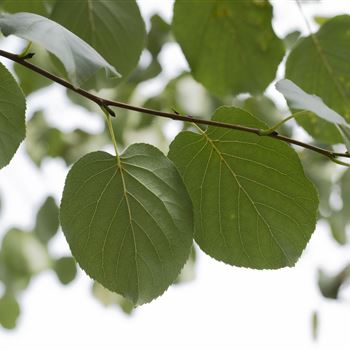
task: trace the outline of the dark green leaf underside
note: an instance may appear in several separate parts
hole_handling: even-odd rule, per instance
[[[212,257],[233,265],[262,269],[267,268],[280,268],[286,266],[293,266],[303,251],[315,227],[318,202],[317,194],[312,184],[305,176],[299,160],[294,150],[287,145],[277,140],[237,131],[220,128],[209,127],[206,133],[200,134],[189,132],[180,133],[171,144],[169,155],[180,171],[194,204],[195,239],[201,248]],[[214,120],[262,128],[266,126],[244,111],[236,108],[222,107],[215,114]]]
[[[96,152],[86,155],[74,165],[68,175],[62,199],[60,216],[62,227],[73,254],[80,266],[93,278],[112,291],[119,293],[138,304],[146,303],[162,294],[176,278],[187,259],[191,248],[193,235],[192,218],[192,206],[184,185],[174,165],[158,150],[152,146],[144,144],[133,144],[121,155],[121,167],[118,167],[116,158],[106,152]]]

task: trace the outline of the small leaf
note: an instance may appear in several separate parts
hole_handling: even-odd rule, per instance
[[[5,37],[12,34],[24,39],[38,43],[59,58],[63,64],[73,84],[79,86],[103,67],[109,77],[120,77],[120,75],[113,66],[110,65],[104,58],[85,42],[77,36],[59,24],[42,16],[30,13],[23,12],[14,14],[0,14],[0,28]]]
[[[54,264],[53,268],[58,278],[62,284],[66,285],[73,281],[76,277],[77,271],[75,260],[71,257],[61,257],[61,258],[55,261]]]
[[[38,212],[36,220],[36,224],[34,232],[37,237],[42,243],[47,244],[51,238],[55,235],[59,227],[59,221],[58,217],[59,215],[59,211],[55,201],[53,197],[47,197],[47,198]]]
[[[18,303],[14,296],[9,294],[7,294],[0,298],[0,325],[7,329],[12,329],[16,327],[16,322],[20,314],[20,308]]]
[[[25,114],[26,104],[24,95],[15,80],[5,67],[0,62],[0,143],[0,169],[9,163],[25,136]]]
[[[268,1],[238,1],[220,0],[210,1],[188,0],[177,0],[174,6],[173,29],[176,38],[182,49],[191,69],[193,77],[201,83],[208,89],[217,95],[236,94],[243,92],[262,93],[275,76],[277,68],[284,55],[283,42],[276,36],[271,25],[272,15],[272,8]]]
[[[320,97],[305,92],[301,88],[291,81],[287,79],[284,79],[277,82],[275,86],[278,91],[283,94],[285,98],[289,103],[292,108],[311,111],[317,115],[321,118],[329,122],[344,125],[348,125],[344,118],[325,104]]]
[[[340,289],[344,283],[350,276],[350,265],[344,266],[344,268],[334,275],[328,274],[321,270],[319,270],[318,279],[318,283],[321,294],[326,298],[333,299],[338,299],[339,295]]]
[[[74,257],[87,274],[107,288],[128,298],[136,305],[148,302],[162,294],[176,278],[189,256],[193,235],[191,202],[184,185],[175,167],[158,149],[146,144],[136,144],[129,147],[121,156],[119,167],[116,157],[104,152],[96,152],[88,154],[74,164],[67,177],[63,194],[60,213],[61,225]]]
[[[317,194],[312,184],[305,176],[297,154],[290,146],[277,140],[244,132],[215,127],[209,127],[206,132],[199,134],[191,132],[181,132],[170,145],[169,157],[177,166],[191,196],[194,208],[195,238],[201,249],[214,258],[232,265],[261,269],[293,266],[299,258],[315,228],[318,203]],[[213,120],[264,129],[267,127],[245,111],[231,107],[222,107],[216,111]]]

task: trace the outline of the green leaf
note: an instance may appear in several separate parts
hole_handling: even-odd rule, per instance
[[[299,38],[300,38],[301,32],[297,30],[296,30],[289,33],[284,37],[283,41],[286,49],[292,49],[296,43]]]
[[[95,298],[99,300],[102,304],[106,306],[117,305],[120,307],[125,314],[130,315],[134,310],[135,309],[133,304],[131,301],[116,293],[112,292],[105,288],[100,284],[96,282],[94,282],[92,286],[92,292]]]
[[[156,14],[152,16],[150,20],[151,28],[148,34],[147,44],[147,48],[153,57],[157,57],[159,54],[164,44],[169,40],[170,32],[171,28],[169,24],[164,21],[163,18]]]
[[[316,340],[318,339],[319,331],[319,319],[318,312],[314,310],[311,316],[311,320],[312,336],[314,340]]]
[[[7,294],[0,298],[0,323],[4,328],[8,329],[12,329],[16,327],[16,322],[20,314],[20,308],[18,303],[14,296],[10,294]]]
[[[10,230],[6,233],[2,242],[2,254],[4,263],[10,271],[14,274],[25,276],[32,275],[40,272],[47,268],[50,263],[47,251],[40,241],[38,241],[34,235],[28,232],[24,232],[15,228]]]
[[[300,111],[295,119],[298,124],[308,133],[315,139],[328,144],[344,143],[344,140],[337,126],[333,124],[326,122],[322,119],[321,119],[315,114],[311,112],[307,111]]]
[[[350,16],[344,15],[332,18],[323,25],[318,32],[299,41],[295,46],[288,57],[286,65],[286,78],[291,80],[307,92],[318,96],[331,108],[344,117],[346,121],[350,122],[350,67],[348,63],[348,58],[350,55],[350,36],[347,35],[350,29]],[[311,136],[317,138],[321,141],[335,143],[342,142],[342,138],[339,132],[335,126],[323,121],[318,121],[312,128],[312,124],[307,130]],[[312,131],[316,128],[323,130],[328,130],[328,134],[333,135],[333,138],[323,138],[322,134]],[[300,118],[297,122],[301,124],[304,119]]]
[[[104,152],[96,152],[86,155],[73,166],[67,177],[63,194],[60,212],[61,225],[74,257],[87,274],[110,290],[121,294],[137,304],[149,302],[163,293],[179,274],[189,255],[193,239],[192,206],[184,185],[175,167],[158,149],[146,144],[133,144],[120,156],[120,168],[116,157]]]
[[[5,11],[8,12],[12,13],[21,12],[28,12],[35,13],[40,15],[47,16],[49,15],[50,5],[49,7],[48,1],[42,0],[3,0],[5,1],[0,1],[0,8]]]
[[[12,34],[24,39],[38,43],[59,58],[65,67],[71,81],[76,86],[80,85],[96,73],[99,69],[104,68],[108,77],[116,77],[120,76],[116,69],[111,65],[97,52],[89,45],[77,36],[59,24],[49,19],[35,14],[23,12],[14,14],[0,14],[0,28],[5,37]]]
[[[45,201],[40,209],[37,214],[36,220],[36,224],[34,232],[37,237],[42,243],[47,244],[51,238],[55,235],[59,227],[59,211],[55,201],[53,197],[49,196]]]
[[[136,2],[134,0],[122,1],[94,0],[84,0],[82,1],[58,1],[53,11],[51,18],[74,33],[93,47],[124,76],[127,76],[136,66],[145,43],[145,26]]]
[[[338,211],[340,212],[333,212],[331,216],[328,218],[329,226],[330,224],[331,233],[335,241],[336,241],[341,245],[345,245],[347,242],[346,227],[348,223],[349,219],[348,216],[345,216],[343,211]]]
[[[325,104],[320,97],[305,92],[301,88],[291,81],[287,79],[282,79],[275,84],[277,90],[282,93],[286,100],[288,101],[291,108],[305,110],[310,111],[314,113],[321,118],[331,123],[343,125],[348,125],[344,118]]]
[[[350,265],[347,265],[340,271],[334,275],[328,274],[321,270],[319,270],[318,277],[318,285],[321,293],[325,298],[334,299],[338,299],[340,289],[343,285],[346,280],[350,277]]]
[[[284,49],[282,41],[276,36],[271,26],[272,14],[272,8],[268,1],[240,1],[218,0],[210,1],[188,0],[177,0],[174,7],[173,30],[176,38],[181,47],[190,66],[193,76],[208,89],[217,95],[236,94],[243,92],[262,93],[275,76],[277,68],[284,55]]]
[[[297,154],[290,146],[277,140],[244,132],[214,127],[210,127],[203,133],[183,132],[178,135],[170,146],[169,158],[174,162],[183,178],[193,202],[195,226],[195,239],[201,249],[214,258],[232,265],[261,269],[268,268],[278,268],[294,265],[304,249],[315,227],[318,202],[317,194],[312,184],[305,176]],[[216,111],[213,120],[265,129],[265,125],[246,112],[237,108],[223,107]]]
[[[0,143],[0,168],[1,168],[8,164],[17,150],[20,144],[25,137],[25,116],[26,102],[22,91],[8,70],[0,63]]]
[[[71,257],[61,257],[61,258],[57,260],[54,262],[54,266],[53,268],[58,278],[62,284],[66,285],[73,281],[76,277],[77,271],[75,260]]]
[[[27,126],[26,151],[36,165],[40,166],[43,159],[48,156],[53,158],[60,157],[68,164],[72,163],[88,152],[95,150],[104,146],[110,141],[104,134],[92,135],[91,134],[79,129],[64,133],[59,129],[50,127],[47,123],[42,112],[40,111],[35,113],[33,117],[29,121]]]

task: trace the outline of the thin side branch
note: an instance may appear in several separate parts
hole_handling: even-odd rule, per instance
[[[74,87],[71,83],[29,62],[24,58],[12,53],[0,49],[0,56],[1,56],[20,64],[33,71],[61,85],[94,102],[102,108],[109,110],[109,106],[135,111],[149,115],[198,124],[242,131],[255,134],[262,137],[269,137],[283,141],[287,143],[296,145],[320,154],[327,157],[332,160],[338,157],[343,157],[350,158],[350,153],[336,153],[330,150],[325,149],[294,139],[279,134],[275,131],[264,136],[264,130],[257,128],[253,128],[241,125],[221,122],[211,120],[207,120],[188,115],[181,115],[177,113],[170,113],[131,105],[117,101],[105,99],[91,93],[83,89]]]

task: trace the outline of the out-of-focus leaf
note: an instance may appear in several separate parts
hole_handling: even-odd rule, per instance
[[[173,29],[175,36],[183,51],[191,69],[193,77],[208,89],[217,95],[237,94],[243,92],[262,93],[275,76],[277,68],[284,55],[283,42],[276,36],[271,25],[272,15],[272,8],[268,1],[210,1],[188,0],[177,0],[174,6]]]
[[[96,73],[99,69],[104,68],[108,77],[116,77],[120,76],[116,69],[110,64],[96,51],[89,45],[77,36],[64,27],[57,23],[40,15],[24,12],[13,14],[0,14],[0,29],[5,36],[11,35],[15,35],[24,39],[38,43],[56,56],[64,65],[70,79],[74,85],[78,86],[87,80]],[[69,4],[74,4],[74,2],[69,2]]]
[[[10,294],[6,294],[0,298],[0,325],[7,329],[12,329],[16,327],[16,323],[18,318],[20,314],[20,308],[18,303],[14,295]]]
[[[350,55],[350,37],[347,33],[350,31],[350,16],[346,15],[334,17],[322,25],[318,32],[301,40],[295,45],[287,59],[286,68],[286,78],[291,80],[307,92],[319,96],[325,103],[328,106],[344,117],[346,121],[350,121],[350,67],[348,63],[348,58]],[[332,143],[338,143],[341,136],[335,126],[320,119],[317,123],[317,127],[324,129],[332,129],[332,134],[338,135],[334,139]],[[333,140],[319,138],[319,134],[315,134],[310,128],[308,131],[312,136],[328,143]],[[303,118],[299,118],[301,122]]]
[[[49,267],[50,261],[47,251],[40,241],[38,241],[34,235],[14,228],[8,231],[5,235],[2,242],[2,254],[3,260],[8,269],[14,273],[26,276],[35,274]]]
[[[25,136],[25,116],[26,102],[22,91],[13,77],[5,67],[0,63],[0,122],[0,168],[6,166],[11,160]]]
[[[350,170],[349,169],[344,172],[344,173],[341,178],[340,177],[339,183],[341,187],[341,194],[343,202],[343,209],[345,213],[345,216],[349,218],[349,222],[350,220],[350,174]]]
[[[97,282],[94,282],[92,286],[92,292],[95,298],[99,300],[102,304],[106,306],[117,305],[120,307],[123,312],[129,315],[133,312],[135,308],[132,302],[120,295],[116,293],[110,291]]]
[[[59,221],[58,217],[59,215],[59,211],[56,203],[53,197],[47,197],[47,198],[41,207],[37,214],[36,221],[36,225],[34,229],[34,233],[37,237],[42,243],[47,244],[51,238],[55,235],[59,227]]]
[[[314,16],[313,19],[317,24],[321,26],[322,25],[326,23],[331,17],[323,16]]]
[[[135,68],[138,62],[140,55],[145,43],[145,26],[138,7],[136,1],[132,0],[124,1],[114,1],[102,0],[88,1],[58,1],[55,6],[51,17],[52,19],[71,31],[81,38],[95,49],[125,77]],[[94,78],[86,85],[90,88],[100,89],[102,83]],[[113,81],[114,86],[119,82]]]
[[[319,195],[320,204],[319,205],[319,211],[320,215],[327,218],[331,215],[332,211],[329,201],[331,193],[333,188],[332,177],[335,167],[333,163],[328,161],[328,159],[322,156],[317,156],[308,152],[303,152],[300,157],[303,164],[305,172],[312,181],[316,187]]]
[[[301,32],[297,30],[295,30],[286,35],[283,40],[284,44],[286,49],[292,49],[301,35]]]
[[[109,139],[105,134],[92,135],[84,131],[77,129],[71,132],[63,133],[58,129],[50,127],[45,120],[42,112],[37,112],[28,123],[27,128],[26,151],[37,166],[40,166],[43,159],[48,156],[53,157],[60,157],[64,159],[68,165],[72,163],[88,152],[99,149],[111,141]]]
[[[73,281],[75,279],[77,272],[76,262],[75,262],[74,258],[70,257],[66,256],[68,257],[62,257],[55,261],[54,262],[53,268],[58,278],[62,284],[66,285]]]
[[[0,251],[0,281],[2,281],[6,287],[6,290],[10,291],[14,293],[21,291],[27,288],[30,282],[31,278],[31,274],[23,274],[23,272],[19,273],[17,271],[13,271],[6,261],[5,262],[3,251]]]
[[[151,55],[157,57],[160,52],[164,44],[169,40],[170,30],[171,28],[169,24],[165,22],[163,18],[156,14],[151,17],[150,21],[151,25],[151,28],[148,34],[147,44],[147,48]]]
[[[322,295],[326,298],[333,299],[337,299],[339,295],[340,288],[344,283],[350,276],[350,265],[347,265],[339,272],[333,275],[325,273],[323,270],[319,270],[318,281],[319,288]]]
[[[42,0],[5,0],[0,2],[0,9],[10,13],[25,12],[35,13],[39,15],[45,16],[47,17],[50,13],[50,9],[53,2],[52,0],[48,1]]]
[[[311,317],[311,322],[312,336],[314,340],[317,340],[319,331],[319,316],[317,311],[313,311]]]
[[[336,125],[331,124],[326,122],[321,119],[315,114],[311,112],[307,111],[300,111],[295,119],[298,124],[304,128],[304,130],[317,140],[319,140],[328,144],[341,143],[345,142],[341,134]]]
[[[333,238],[340,244],[343,245],[347,243],[346,227],[349,222],[350,218],[349,217],[345,217],[344,212],[345,211],[341,211],[339,212],[333,212],[328,219],[328,220]]]

